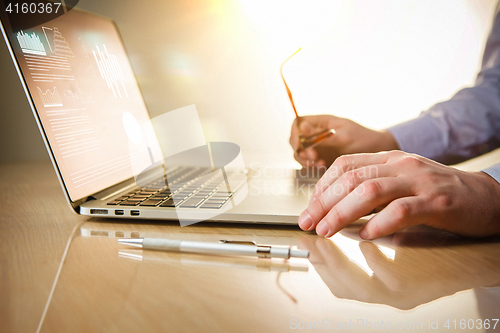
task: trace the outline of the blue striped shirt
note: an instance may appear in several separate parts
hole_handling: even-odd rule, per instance
[[[493,25],[486,44],[481,69],[473,87],[463,89],[457,92],[450,100],[436,104],[428,110],[421,113],[419,117],[392,127],[388,129],[394,136],[401,150],[420,155],[447,164],[457,163],[480,155],[500,147],[500,14],[499,7],[497,7]],[[500,163],[483,170],[500,183]]]

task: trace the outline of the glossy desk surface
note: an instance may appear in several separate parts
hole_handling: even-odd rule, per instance
[[[421,227],[410,229],[374,242],[361,242],[357,235],[360,224],[353,225],[330,239],[324,239],[292,227],[254,225],[201,223],[182,228],[175,222],[149,222],[129,224],[119,220],[92,219],[72,213],[66,203],[52,167],[49,163],[0,164],[0,225],[1,235],[0,332],[195,332],[206,331],[229,332],[260,332],[303,331],[310,327],[343,331],[371,331],[399,327],[399,331],[429,331],[429,325],[439,328],[433,331],[493,331],[494,319],[500,316],[500,237],[477,240],[462,238],[443,232]],[[310,260],[300,259],[287,261],[250,258],[221,257],[137,250],[117,244],[117,238],[145,236],[207,241],[230,240],[250,240],[265,244],[294,245],[310,251]],[[475,328],[460,330],[461,320],[470,326]],[[490,328],[485,330],[483,319],[490,319]]]

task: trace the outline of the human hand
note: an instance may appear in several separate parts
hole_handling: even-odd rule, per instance
[[[299,226],[304,230],[311,230],[315,228],[318,235],[329,237],[356,220],[375,211],[381,211],[369,220],[360,231],[360,236],[365,239],[372,239],[391,234],[407,226],[421,224],[463,235],[477,237],[490,235],[500,232],[500,184],[484,172],[465,172],[443,165],[420,156],[399,151],[371,154],[346,155],[337,159],[316,185],[308,208],[299,216]]]
[[[362,126],[348,119],[327,115],[318,115],[314,116],[306,116],[295,119],[291,129],[290,143],[295,152],[295,159],[304,166],[330,166],[337,157],[346,154],[377,152],[385,150],[395,150],[399,148],[391,133],[387,131],[375,131]],[[300,147],[299,135],[309,136],[328,129],[333,129],[337,132],[334,136],[313,147],[304,150],[299,153],[296,152]]]

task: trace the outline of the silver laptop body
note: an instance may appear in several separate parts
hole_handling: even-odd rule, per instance
[[[161,151],[133,152],[127,130],[123,128],[126,114],[139,122],[148,121],[149,116],[118,31],[112,20],[82,11],[74,9],[50,21],[35,26],[9,18],[4,10],[1,15],[3,34],[54,167],[68,202],[75,212],[84,215],[114,218],[179,220],[181,215],[184,220],[290,224],[296,224],[298,216],[307,205],[314,180],[298,177],[295,171],[252,170],[249,174],[238,169],[230,176],[237,180],[229,187],[226,172],[216,174],[213,166],[189,166],[160,163],[153,165],[153,161],[164,161]],[[137,184],[137,169],[149,170],[141,174],[141,184]],[[182,175],[188,172],[197,175],[182,182]],[[165,183],[157,178],[159,172],[166,177]],[[195,148],[204,152],[209,146]],[[177,200],[169,206],[175,195]]]

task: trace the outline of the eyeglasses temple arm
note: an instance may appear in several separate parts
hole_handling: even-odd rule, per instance
[[[283,75],[283,71],[282,70],[285,63],[302,49],[300,47],[299,49],[283,62],[280,68],[280,72],[282,79],[284,83],[290,100],[294,111],[297,118],[299,118],[299,116],[296,109],[291,92],[287,84]]]

